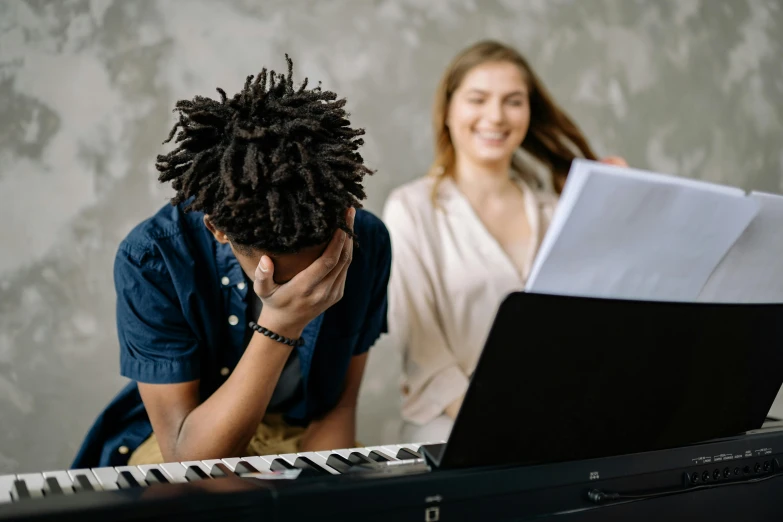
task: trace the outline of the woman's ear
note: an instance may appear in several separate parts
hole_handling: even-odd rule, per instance
[[[224,244],[229,243],[228,237],[221,231],[216,228],[211,222],[208,215],[204,215],[203,220],[205,227],[212,233],[215,238],[219,243]]]

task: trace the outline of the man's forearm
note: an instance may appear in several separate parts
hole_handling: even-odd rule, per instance
[[[321,451],[356,447],[356,408],[352,406],[337,406],[322,419],[311,423],[308,427],[301,441],[301,451]]]
[[[292,347],[272,340],[255,332],[241,359],[226,382],[218,388],[214,394],[188,414],[182,425],[177,439],[173,457],[176,461],[199,460],[237,456],[243,453],[262,419]]]

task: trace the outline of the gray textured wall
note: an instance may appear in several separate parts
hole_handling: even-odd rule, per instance
[[[0,471],[57,469],[67,466],[92,419],[124,381],[118,375],[111,262],[118,242],[130,228],[164,203],[169,191],[156,185],[153,161],[173,120],[172,107],[175,99],[214,92],[217,85],[236,93],[246,76],[266,65],[282,70],[285,51],[293,57],[297,75],[306,75],[347,97],[354,122],[368,130],[364,157],[379,173],[368,181],[369,209],[378,213],[390,188],[422,174],[430,159],[429,107],[436,81],[447,61],[460,48],[487,35],[512,43],[525,53],[553,93],[578,121],[600,153],[622,153],[633,165],[775,192],[782,191],[783,12],[779,0],[569,0],[481,1],[476,0],[206,1],[197,0],[50,1],[0,2],[0,341]],[[373,351],[361,405],[360,436],[365,442],[396,441],[397,358],[382,341]]]

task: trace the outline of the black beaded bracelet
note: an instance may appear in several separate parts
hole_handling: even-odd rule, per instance
[[[293,347],[297,347],[303,345],[305,341],[301,338],[297,339],[291,339],[276,333],[252,321],[249,323],[249,327],[258,332],[268,337],[273,340]]]

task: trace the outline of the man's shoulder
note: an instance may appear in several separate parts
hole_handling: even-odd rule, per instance
[[[354,221],[354,232],[357,236],[357,240],[362,250],[376,256],[386,256],[390,243],[389,233],[386,226],[382,220],[371,212],[364,209],[358,209]]]
[[[185,212],[183,204],[177,205],[166,204],[155,213],[132,228],[119,245],[118,252],[123,253],[139,262],[144,258],[157,257],[167,257],[175,252],[179,253],[183,250],[188,250],[190,243],[187,239],[202,222],[201,213],[195,212]]]

